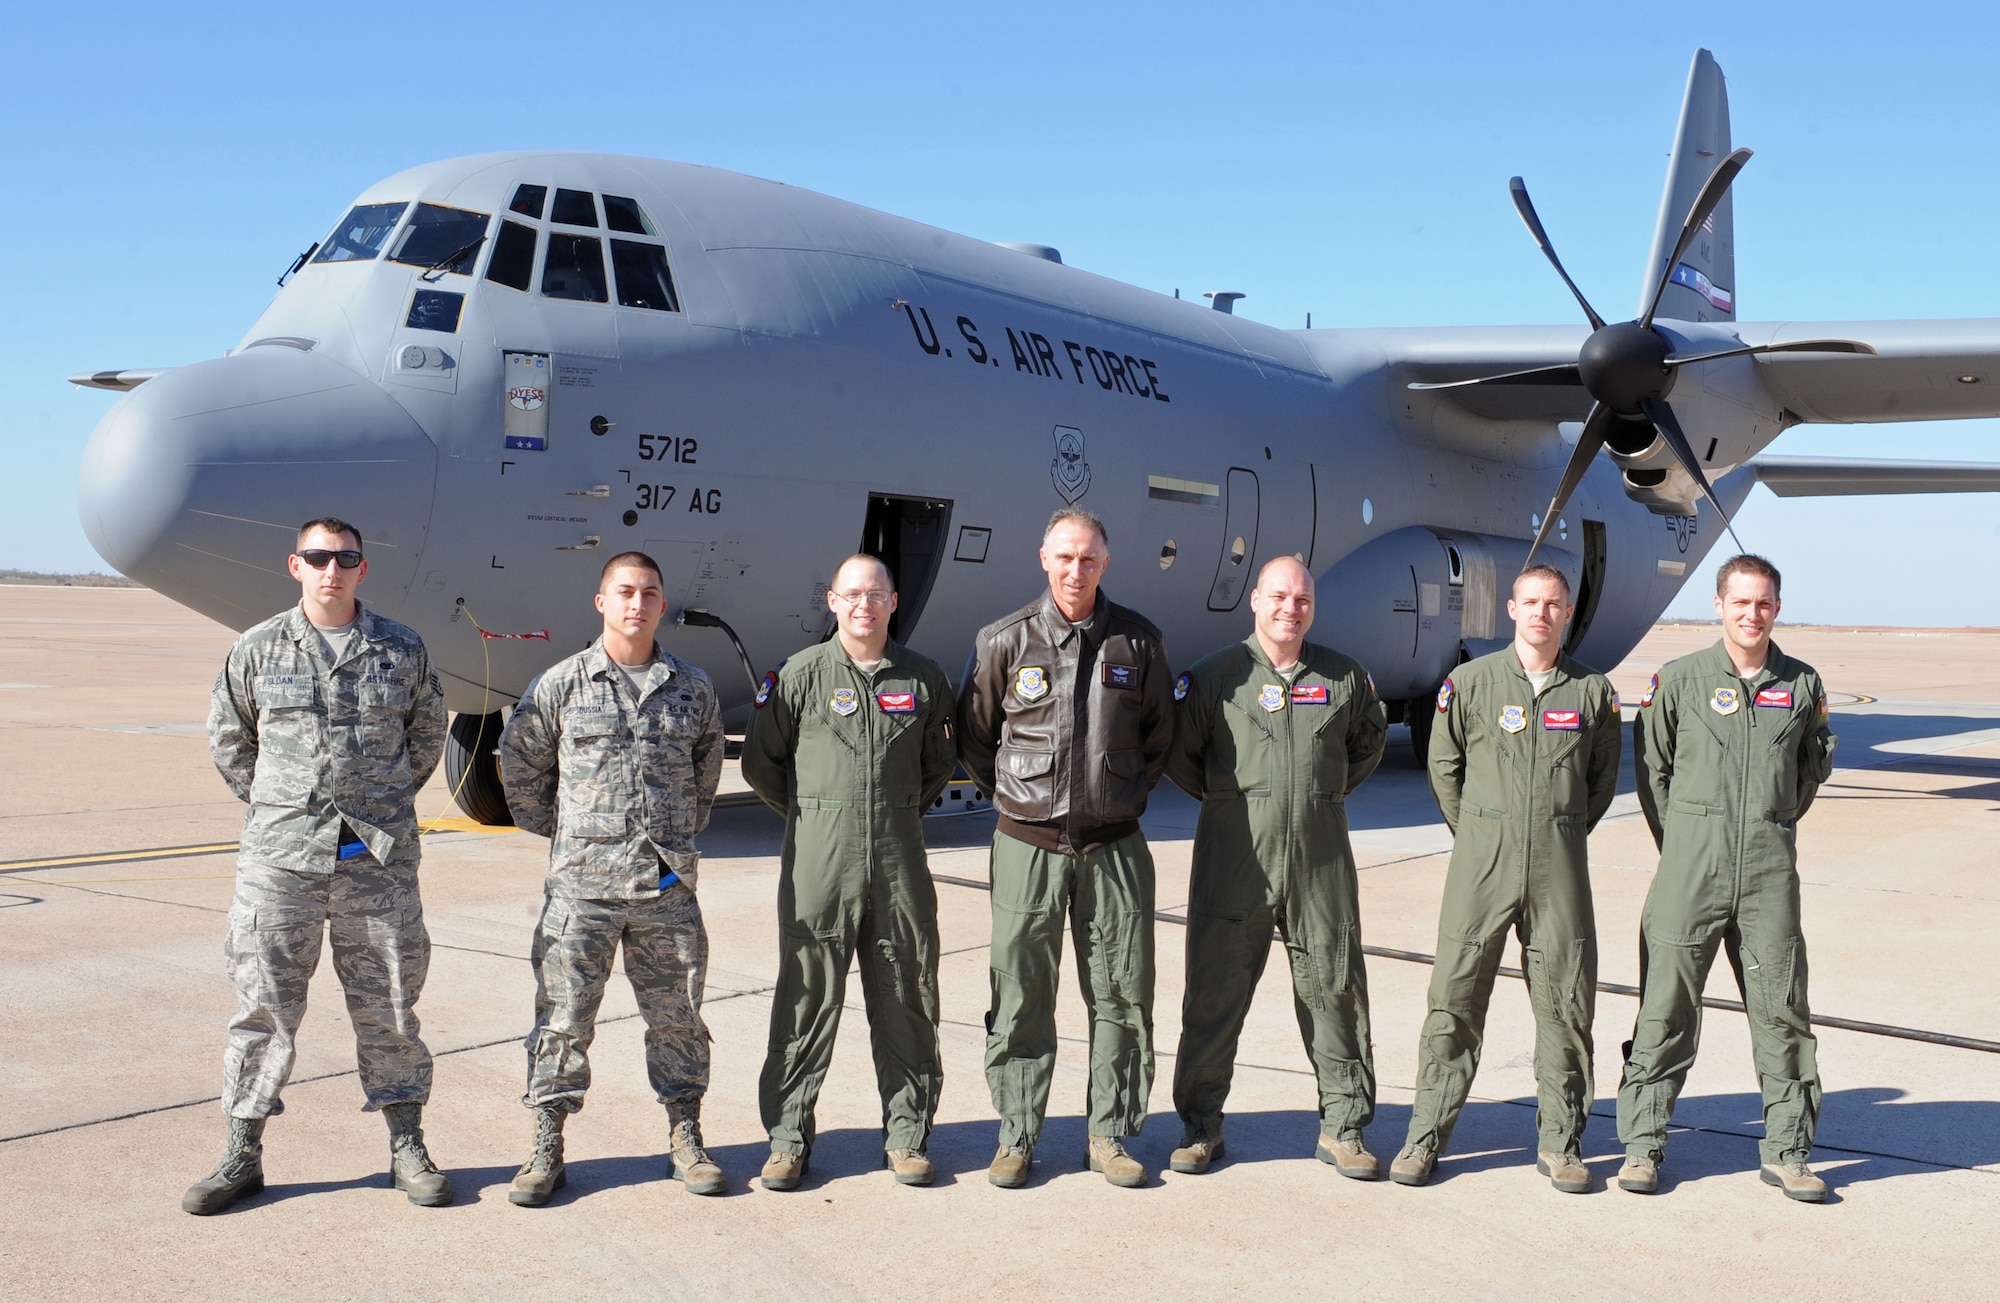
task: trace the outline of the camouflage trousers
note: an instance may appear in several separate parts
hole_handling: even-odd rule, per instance
[[[548,895],[533,943],[532,960],[537,976],[536,1024],[527,1041],[528,1077],[523,1103],[531,1107],[557,1106],[571,1112],[581,1109],[590,1080],[588,1052],[616,953],[623,942],[625,972],[647,1028],[644,1039],[648,1076],[657,1098],[678,1116],[697,1114],[710,1072],[710,1034],[700,1014],[706,972],[708,941],[695,893],[678,882],[656,897],[628,900],[590,900]]]
[[[428,969],[430,942],[423,920],[416,863],[386,866],[366,854],[327,873],[306,873],[239,862],[224,956],[238,992],[239,1008],[229,1027],[222,1104],[229,1117],[264,1118],[281,1110],[280,1094],[294,1066],[296,1033],[305,1013],[309,983],[317,968],[324,935],[331,934],[334,967],[343,989],[356,1040],[359,1074],[369,1112],[394,1103],[428,1101],[432,1080],[432,1056],[422,1040],[415,1009]]]

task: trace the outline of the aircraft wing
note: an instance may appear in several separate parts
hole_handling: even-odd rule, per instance
[[[1758,479],[1780,497],[1981,492],[2000,492],[2000,464],[1982,463],[1830,458],[1765,454],[1748,463]]]
[[[1737,331],[1748,345],[1810,339],[1852,339],[1874,346],[1876,355],[1792,353],[1757,357],[1757,378],[1783,408],[1806,422],[1847,423],[2000,417],[2000,319],[1739,324]]]

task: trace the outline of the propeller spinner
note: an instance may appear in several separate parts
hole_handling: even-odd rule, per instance
[[[1512,200],[1529,233],[1578,302],[1592,327],[1575,363],[1450,382],[1412,384],[1409,388],[1423,390],[1574,376],[1594,402],[1529,551],[1529,561],[1544,542],[1596,454],[1607,444],[1637,452],[1652,443],[1656,432],[1735,538],[1734,532],[1667,399],[1681,366],[1723,358],[1775,352],[1832,352],[1873,354],[1868,344],[1845,340],[1817,340],[1742,347],[1686,356],[1675,356],[1671,340],[1653,325],[1661,299],[1676,265],[1752,154],[1740,148],[1718,163],[1696,196],[1640,318],[1608,325],[1562,266],[1520,177],[1509,180]]]

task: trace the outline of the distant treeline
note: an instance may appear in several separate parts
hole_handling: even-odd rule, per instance
[[[143,586],[123,576],[98,572],[84,573],[52,573],[0,568],[0,584],[10,584],[112,588],[135,588]]]

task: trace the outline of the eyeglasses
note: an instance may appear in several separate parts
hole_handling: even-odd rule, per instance
[[[851,607],[865,603],[874,607],[886,607],[890,604],[893,594],[882,590],[868,590],[845,593],[836,592],[832,595]]]
[[[345,570],[355,569],[362,563],[363,555],[359,550],[344,549],[336,551],[320,549],[306,549],[293,554],[308,567],[315,570],[324,569],[330,561],[337,561],[339,568]]]

